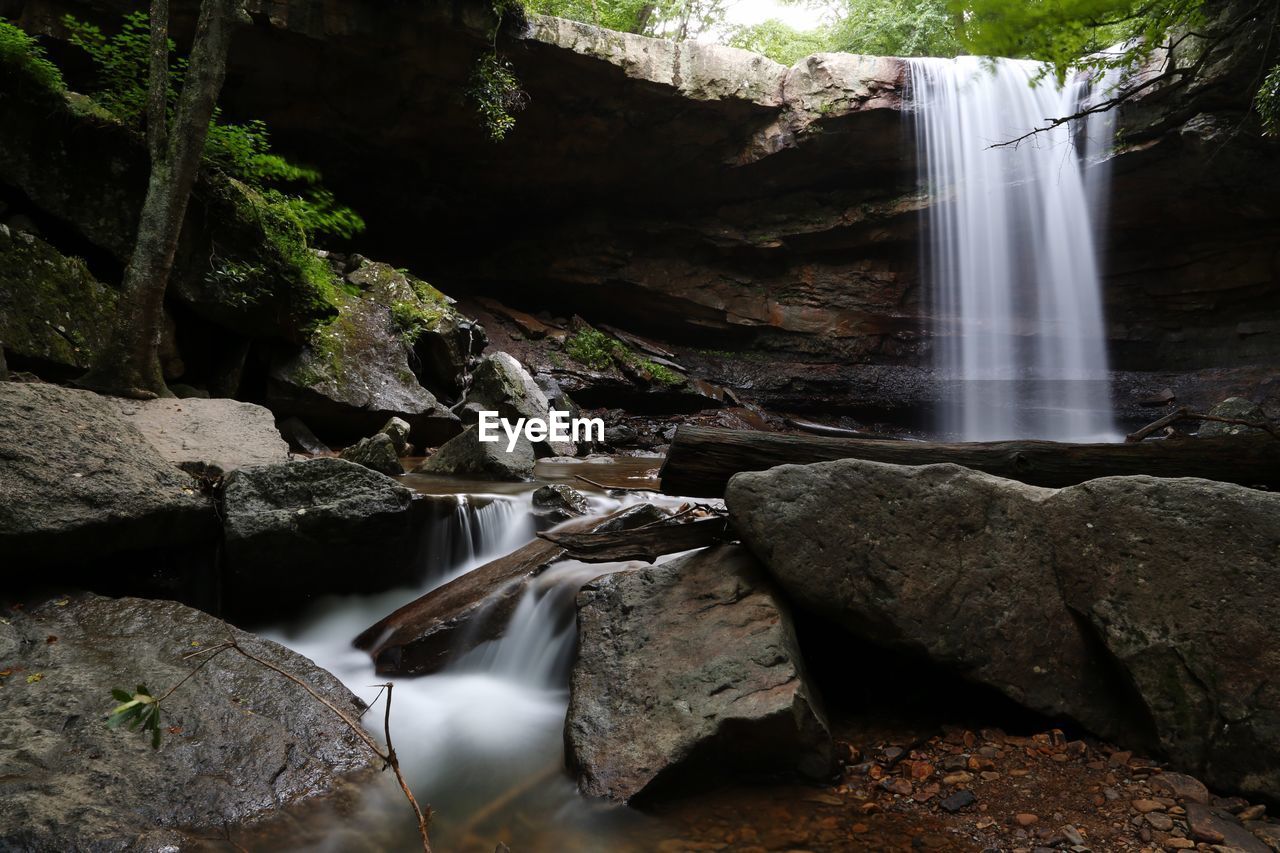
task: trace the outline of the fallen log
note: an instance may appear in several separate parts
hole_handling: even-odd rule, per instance
[[[651,563],[660,556],[712,545],[723,540],[726,528],[726,518],[716,517],[685,523],[659,523],[632,530],[590,533],[557,532],[553,531],[541,532],[537,536],[564,549],[568,557],[584,562],[595,563],[640,560]]]
[[[1266,434],[1130,443],[1079,444],[1034,440],[962,443],[913,442],[792,435],[683,425],[678,428],[659,474],[662,493],[691,497],[721,497],[730,478],[737,472],[764,470],[781,464],[806,464],[849,457],[905,465],[952,463],[1034,485],[1060,488],[1103,476],[1144,474],[1161,477],[1192,477],[1280,489],[1280,442]]]

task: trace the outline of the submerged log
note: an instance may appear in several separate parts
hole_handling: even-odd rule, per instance
[[[1036,440],[960,443],[936,443],[789,435],[682,425],[678,428],[659,474],[663,493],[691,497],[721,497],[730,478],[738,472],[764,470],[781,464],[803,464],[851,458],[906,465],[950,463],[1038,486],[1063,487],[1104,476],[1141,474],[1163,477],[1192,477],[1280,489],[1280,442],[1268,434],[1136,443],[1079,444]]]
[[[642,560],[651,563],[660,556],[712,545],[723,540],[726,527],[726,518],[716,517],[685,523],[655,524],[632,530],[594,533],[542,532],[538,536],[564,549],[568,557],[590,563]]]
[[[543,571],[568,555],[565,547],[537,538],[517,550],[477,568],[433,590],[397,610],[362,632],[352,644],[370,654],[379,673],[401,675],[424,675],[442,668],[451,658],[487,640],[500,636],[526,587]],[[663,514],[652,504],[640,504],[600,517],[575,519],[560,526],[561,531],[580,533],[625,529],[662,520]]]

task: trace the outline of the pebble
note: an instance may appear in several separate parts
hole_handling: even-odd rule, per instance
[[[1184,838],[1171,838],[1164,841],[1164,846],[1168,849],[1178,850],[1179,849],[1190,849],[1196,847],[1195,842]]]
[[[961,771],[949,774],[942,779],[943,784],[950,785],[958,785],[967,783],[972,781],[973,777],[970,773]]]
[[[1257,804],[1244,809],[1236,813],[1237,818],[1242,821],[1258,820],[1263,817],[1266,811],[1265,805]]]
[[[1029,813],[1019,813],[1014,818],[1018,825],[1024,827],[1030,826],[1038,822],[1039,818],[1037,815]]]
[[[974,804],[977,799],[973,792],[968,790],[961,790],[941,800],[939,804],[942,809],[950,813],[954,813]]]
[[[1182,800],[1198,803],[1206,804],[1210,802],[1210,795],[1203,783],[1192,777],[1184,774],[1165,772],[1152,778],[1149,783],[1152,790],[1158,794],[1166,794]]]
[[[896,777],[886,779],[881,783],[883,788],[889,792],[903,796],[907,796],[911,794],[913,790],[913,786],[908,780]]]
[[[1173,827],[1173,820],[1166,815],[1156,812],[1145,815],[1146,822],[1153,828],[1160,831],[1169,832]]]
[[[1132,802],[1132,807],[1140,813],[1144,814],[1156,811],[1163,811],[1167,808],[1163,803],[1150,799],[1137,799]]]

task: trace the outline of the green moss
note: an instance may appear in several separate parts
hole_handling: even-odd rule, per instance
[[[402,338],[407,345],[413,346],[424,332],[436,329],[448,310],[447,298],[439,291],[427,283],[411,276],[404,271],[399,271],[406,276],[413,294],[408,298],[393,302],[391,306],[392,318],[400,332]]]
[[[569,356],[580,363],[599,370],[607,369],[615,364],[624,364],[642,373],[651,381],[666,385],[675,386],[683,384],[686,379],[674,371],[650,360],[642,358],[618,340],[584,324],[582,328],[565,341],[565,350]]]
[[[670,369],[664,366],[651,361],[645,360],[639,365],[655,380],[663,384],[675,386],[683,384],[685,380],[681,375]]]
[[[325,260],[311,251],[301,224],[288,206],[267,197],[235,179],[214,181],[216,199],[227,205],[241,228],[247,227],[256,232],[257,244],[255,258],[221,258],[215,263],[206,279],[211,283],[229,285],[232,298],[242,304],[251,304],[266,296],[280,296],[274,290],[282,282],[286,284],[289,312],[297,327],[305,331],[312,330],[336,313],[343,295],[343,283]]]
[[[584,327],[565,341],[565,349],[569,356],[580,363],[599,370],[608,369],[612,364],[615,353],[625,349],[621,343],[589,326]]]

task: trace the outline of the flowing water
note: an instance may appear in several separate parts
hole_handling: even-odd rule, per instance
[[[1080,80],[1061,87],[1034,62],[963,57],[911,60],[911,87],[921,181],[930,193],[923,261],[933,296],[938,369],[957,389],[944,409],[942,431],[969,441],[1030,437],[1080,441],[1117,439],[1112,416],[1101,297],[1098,248],[1107,192],[1105,168],[1088,167],[1108,154],[1115,122],[1108,113],[1052,128],[1011,145],[999,146],[1080,109],[1092,87]]]
[[[545,571],[520,599],[503,636],[462,654],[442,672],[424,677],[395,679],[391,729],[398,756],[416,794],[438,812],[433,837],[438,849],[492,851],[499,840],[522,850],[652,850],[659,823],[633,811],[583,799],[564,768],[562,735],[576,635],[574,596],[583,583],[602,574],[642,563],[586,564],[564,560]],[[379,619],[424,593],[528,542],[535,534],[530,495],[536,484],[512,485],[409,476],[402,480],[440,503],[425,535],[432,544],[421,587],[374,595],[338,597],[323,602],[296,623],[270,635],[332,672],[367,702],[378,692],[371,686],[388,680],[376,673],[368,654],[351,647],[352,638]],[[371,795],[355,822],[366,839],[375,824],[393,824],[392,836],[372,843],[373,848],[413,850],[417,841],[408,808],[396,791],[381,790]],[[600,514],[640,500],[680,503],[648,492],[616,498],[587,490],[593,511]],[[330,849],[346,849],[335,833]],[[381,707],[369,726],[375,730],[381,720]]]

